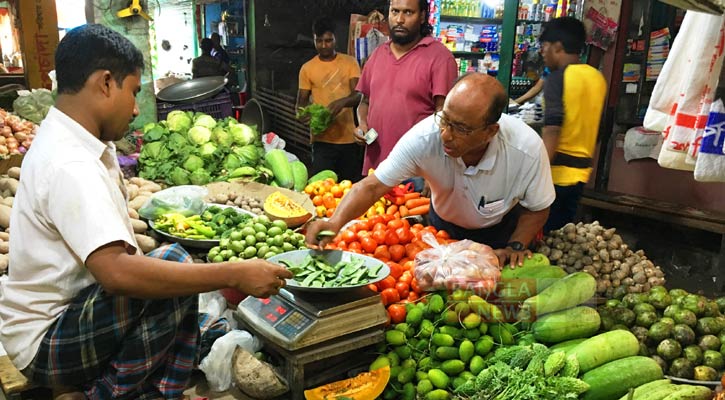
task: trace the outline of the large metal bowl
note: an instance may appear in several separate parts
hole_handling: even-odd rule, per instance
[[[169,86],[160,91],[156,97],[160,100],[164,102],[179,104],[186,104],[201,101],[212,97],[221,91],[228,80],[223,76],[211,76],[193,79],[177,83]]]
[[[323,288],[302,286],[300,283],[293,279],[287,279],[285,289],[296,291],[329,293],[353,290],[382,280],[390,274],[390,267],[381,261],[371,257],[351,252],[336,250],[326,250],[322,251],[308,249],[304,250],[296,250],[283,253],[270,257],[268,261],[287,267],[280,260],[284,260],[294,264],[300,264],[309,255],[322,255],[328,264],[336,264],[342,261],[349,261],[355,259],[363,259],[363,266],[369,269],[382,265],[376,276],[365,283],[356,285]]]

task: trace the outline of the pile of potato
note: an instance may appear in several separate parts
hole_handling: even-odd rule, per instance
[[[208,201],[219,204],[235,206],[255,214],[259,215],[263,214],[263,203],[261,200],[248,196],[232,192],[230,193],[220,193],[213,196],[209,196]]]
[[[549,257],[552,263],[565,268],[568,273],[585,271],[597,279],[597,293],[609,297],[621,297],[627,293],[635,293],[648,292],[652,286],[663,286],[665,282],[664,272],[646,257],[643,250],[633,251],[616,232],[615,228],[606,229],[600,225],[598,221],[589,224],[579,223],[575,224],[570,223],[558,230],[550,232],[544,239],[544,244],[539,247],[537,251]]]
[[[138,211],[145,203],[149,199],[153,193],[160,191],[163,188],[158,184],[152,181],[137,177],[133,177],[128,180],[124,179],[124,183],[126,187],[128,195],[128,214],[131,219],[137,242],[141,250],[145,254],[158,247],[159,243],[152,237],[146,234],[149,228],[147,223],[141,220],[139,216]]]

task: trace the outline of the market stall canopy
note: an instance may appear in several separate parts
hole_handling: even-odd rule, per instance
[[[170,103],[184,104],[196,102],[207,99],[214,96],[223,89],[227,81],[226,77],[220,76],[211,76],[193,79],[174,84],[163,89],[156,96],[158,100]]]

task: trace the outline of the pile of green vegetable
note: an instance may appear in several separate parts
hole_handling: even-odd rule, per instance
[[[232,207],[223,208],[216,206],[210,206],[200,215],[184,216],[183,214],[175,213],[171,213],[163,214],[154,221],[154,229],[176,236],[184,238],[197,240],[220,239],[223,233],[241,224],[252,218],[249,214],[239,212]]]
[[[323,256],[314,256],[308,255],[301,263],[296,264],[288,260],[281,259],[279,262],[285,265],[293,274],[295,279],[301,286],[310,287],[322,287],[326,288],[352,286],[366,284],[372,279],[376,278],[383,264],[381,263],[371,268],[365,267],[363,258],[354,258],[350,261],[341,261],[331,266]]]
[[[259,134],[251,127],[240,123],[231,117],[218,121],[207,114],[176,110],[169,113],[166,120],[158,123],[150,123],[143,127],[143,145],[139,158],[139,177],[152,180],[163,180],[170,185],[203,185],[212,181],[225,180],[235,177],[245,177],[265,183],[273,179],[273,172],[260,164],[265,152]]]
[[[702,296],[688,293],[680,288],[667,291],[663,286],[655,286],[647,293],[631,293],[624,296],[621,301],[616,299],[609,300],[604,306],[599,307],[599,311],[602,316],[602,330],[629,329],[638,338],[641,355],[649,356],[657,362],[667,374],[675,377],[705,381],[716,381],[720,379],[725,369],[725,304],[725,297],[712,300]]]
[[[332,114],[328,108],[319,104],[310,104],[309,106],[302,108],[298,111],[297,118],[305,116],[310,116],[309,126],[313,134],[318,135],[325,131],[333,121]]]
[[[237,261],[243,259],[262,258],[266,259],[283,252],[306,248],[304,235],[296,233],[289,229],[284,221],[280,220],[271,221],[267,216],[261,215],[250,219],[225,232],[221,237],[219,245],[209,250],[207,257],[211,262]]]

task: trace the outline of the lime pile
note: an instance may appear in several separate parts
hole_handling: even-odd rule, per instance
[[[261,215],[250,219],[236,228],[226,231],[220,240],[219,246],[212,247],[208,253],[208,260],[212,262],[237,261],[244,259],[261,258],[266,259],[281,253],[306,248],[304,235],[295,232],[287,227],[286,223],[281,220],[270,220],[267,216]]]

